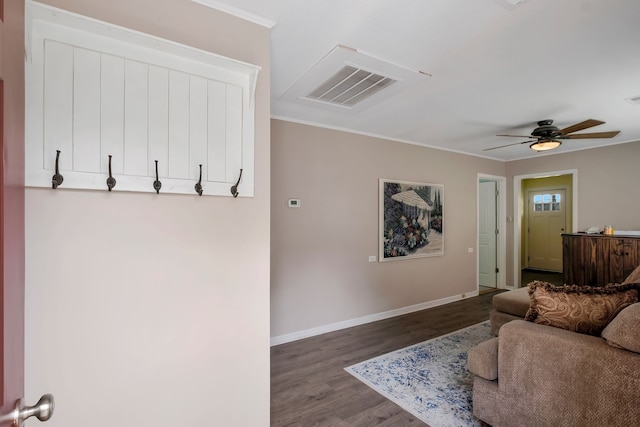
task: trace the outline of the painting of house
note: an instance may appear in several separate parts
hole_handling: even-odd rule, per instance
[[[443,187],[440,185],[390,181],[382,179],[380,183],[381,223],[381,237],[380,260],[405,259],[416,257],[435,256],[443,254],[444,245],[442,211],[442,199]]]

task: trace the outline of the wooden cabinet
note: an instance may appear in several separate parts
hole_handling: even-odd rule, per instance
[[[621,283],[640,263],[640,237],[608,236],[597,234],[563,234],[563,260],[564,280],[567,284],[590,285],[602,285],[610,283]]]

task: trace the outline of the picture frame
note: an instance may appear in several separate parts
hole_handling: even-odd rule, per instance
[[[379,184],[379,262],[438,256],[444,256],[444,185],[440,184],[380,179]]]

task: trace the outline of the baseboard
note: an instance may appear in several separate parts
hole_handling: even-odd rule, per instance
[[[378,321],[431,308],[479,295],[479,290],[469,292],[405,307],[352,319],[344,321],[282,335],[273,337],[272,336],[270,342],[271,346],[279,345],[322,334]]]

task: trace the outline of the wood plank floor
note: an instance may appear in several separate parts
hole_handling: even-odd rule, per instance
[[[418,312],[276,346],[271,348],[271,426],[329,426],[333,427],[376,426],[422,426],[426,425],[346,372],[344,368],[353,364],[472,325],[488,319],[493,294],[484,294],[479,296]]]

